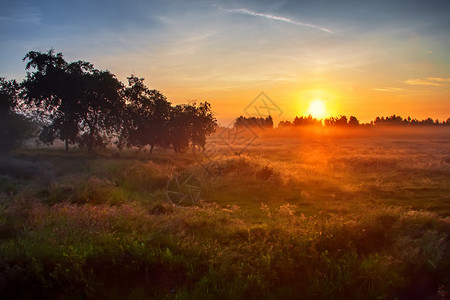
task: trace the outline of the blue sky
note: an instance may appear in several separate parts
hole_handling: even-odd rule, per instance
[[[368,120],[379,114],[401,113],[421,117],[428,115],[441,118],[450,117],[450,1],[191,1],[0,1],[0,76],[19,79],[25,76],[24,64],[21,59],[30,50],[46,51],[52,47],[70,61],[82,59],[92,62],[97,68],[111,70],[122,82],[133,72],[146,79],[147,85],[160,90],[176,103],[192,99],[211,101],[220,118],[226,119],[240,114],[242,110],[260,91],[264,91],[284,108],[286,119],[303,112],[309,101],[319,97],[327,102],[330,112],[352,114]]]

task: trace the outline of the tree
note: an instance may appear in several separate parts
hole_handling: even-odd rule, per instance
[[[5,78],[0,78],[0,151],[2,152],[10,150],[16,147],[22,146],[23,140],[33,137],[37,129],[37,124],[33,122],[25,116],[17,113],[14,110],[19,100],[18,96],[20,88],[19,84],[14,80],[7,81]]]
[[[264,127],[268,128],[273,129],[273,119],[270,114],[264,121]]]
[[[104,146],[106,141],[110,138],[112,134],[119,131],[122,125],[121,118],[124,108],[124,101],[122,95],[123,85],[114,75],[108,71],[100,71],[93,68],[91,72],[84,74],[83,78],[85,83],[85,88],[84,92],[79,100],[79,108],[77,112],[79,119],[78,125],[81,133],[80,139],[78,144],[85,147],[90,151],[96,146]]]
[[[338,126],[344,126],[348,125],[347,117],[344,115],[345,116],[340,116],[337,120],[336,118],[336,122],[335,125]]]
[[[122,85],[111,72],[95,70],[92,64],[82,61],[67,63],[63,58],[62,52],[55,54],[53,48],[46,53],[31,51],[22,60],[27,61],[26,70],[34,69],[34,73],[27,71],[27,77],[22,84],[23,90],[23,97],[28,105],[33,107],[45,124],[39,138],[45,143],[52,144],[57,137],[65,142],[66,152],[70,143],[84,146],[90,151],[96,146],[103,143],[105,139],[120,126],[120,115],[123,108],[123,101],[121,95]]]
[[[124,116],[124,122],[118,141],[119,146],[125,145],[129,147],[133,146],[142,147],[149,145],[151,154],[156,145],[166,147],[170,144],[168,140],[168,128],[167,124],[171,110],[171,105],[163,94],[156,90],[150,90],[143,83],[144,79],[132,75],[128,78],[129,86],[125,88],[124,94],[126,103],[127,103]]]
[[[214,132],[217,124],[209,103],[203,102],[197,105],[195,101],[189,104],[178,105],[173,107],[166,97],[157,90],[151,90],[145,86],[144,79],[132,75],[128,78],[129,84],[124,90],[124,94],[126,105],[123,117],[124,121],[122,129],[119,136],[118,145],[120,147],[124,146],[131,147],[135,146],[140,147],[150,146],[150,152],[151,154],[155,146],[161,146],[165,148],[172,147],[175,152],[181,152],[186,150],[190,147],[197,147],[204,148],[206,141],[206,136]]]
[[[273,120],[271,116],[269,114],[269,116],[265,118],[261,117],[244,117],[242,116],[238,117],[233,125],[236,128],[248,127],[253,128],[265,130],[266,129],[273,129]]]
[[[291,125],[293,124],[289,121],[280,121],[278,125],[278,128],[289,127],[293,126]]]
[[[359,126],[359,120],[354,116],[350,116],[348,123],[349,126],[353,126],[355,127]]]
[[[190,106],[190,112],[192,116],[193,120],[193,126],[191,127],[190,136],[191,142],[193,147],[198,146],[204,150],[206,142],[206,136],[207,136],[215,132],[217,126],[217,122],[211,109],[211,105],[207,102],[201,102],[197,107],[194,101]],[[273,120],[270,116],[270,120],[268,117],[266,122],[269,123]],[[273,127],[273,121],[272,124]]]
[[[428,118],[426,119],[425,119],[421,121],[420,120],[420,125],[431,126],[431,125],[435,125],[435,123],[433,119],[432,118]]]
[[[168,125],[169,141],[175,152],[182,152],[191,146],[195,149],[196,146],[204,149],[206,141],[206,136],[211,134],[215,131],[217,124],[215,117],[208,102],[202,102],[197,106],[196,102],[192,102],[191,104],[178,105],[172,108]]]
[[[12,121],[12,110],[17,96],[18,84],[14,81],[8,81],[4,78],[0,78],[0,151],[2,152],[7,151],[13,148],[16,144],[17,139],[18,135],[17,129],[13,126]]]
[[[317,119],[312,117],[312,115],[308,115],[307,117],[303,116],[299,117],[295,117],[295,118],[293,121],[293,125],[296,126],[320,126],[322,125],[320,120]]]
[[[71,94],[68,89],[77,89],[67,82],[68,77],[66,72],[68,64],[63,58],[62,53],[55,54],[53,48],[46,53],[31,51],[26,54],[23,60],[28,61],[26,65],[26,70],[35,69],[33,73],[27,71],[27,77],[22,84],[23,88],[23,97],[28,105],[34,107],[40,118],[46,123],[40,135],[40,139],[45,143],[50,144],[58,137],[65,142],[67,152],[69,141],[74,143],[78,134],[77,120],[74,112],[70,109],[76,106],[72,99],[77,96]]]
[[[12,80],[8,81],[4,78],[0,78],[0,114],[3,116],[10,113],[13,109],[14,108],[16,103],[17,103],[17,97],[19,89],[19,86],[15,80]]]
[[[347,126],[348,124],[347,118],[344,114],[344,116],[335,117],[331,117],[324,120],[325,126]]]
[[[170,144],[175,152],[182,152],[188,149],[190,140],[190,133],[192,125],[192,121],[188,111],[187,105],[177,105],[171,109],[170,116],[170,121],[168,124],[168,140]]]

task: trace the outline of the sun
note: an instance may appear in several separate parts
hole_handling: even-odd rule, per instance
[[[323,100],[319,99],[314,99],[316,100],[311,101],[309,106],[308,113],[309,114],[313,117],[319,119],[325,118],[327,114],[325,102]]]

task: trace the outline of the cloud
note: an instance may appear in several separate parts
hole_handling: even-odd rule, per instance
[[[329,33],[334,33],[329,29],[316,25],[308,23],[299,22],[295,20],[285,17],[273,15],[272,14],[262,13],[257,12],[247,9],[243,8],[233,9],[225,9],[221,7],[219,7],[219,9],[226,12],[239,14],[260,17],[272,20],[284,22],[300,26],[308,27],[320,30]]]
[[[428,80],[433,81],[439,82],[443,82],[445,83],[450,82],[450,78],[445,78],[433,77],[429,77]]]
[[[36,14],[18,14],[9,16],[0,15],[0,21],[9,22],[25,23],[40,24],[42,19],[40,15]]]
[[[0,22],[15,23],[24,23],[37,24],[41,24],[43,17],[40,11],[34,6],[29,4],[21,3],[22,1],[8,1],[11,2],[9,5],[5,3],[0,3]],[[14,5],[11,4],[15,2]]]
[[[400,88],[390,87],[388,88],[376,88],[372,89],[375,91],[388,92],[397,92],[402,91],[404,90]]]
[[[409,79],[404,82],[410,85],[419,85],[436,86],[440,86],[450,83],[450,78],[430,77],[423,79]]]

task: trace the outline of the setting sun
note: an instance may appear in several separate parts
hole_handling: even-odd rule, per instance
[[[313,117],[319,119],[323,118],[327,115],[326,106],[323,100],[319,99],[316,99],[311,102],[309,106],[308,113],[309,114]]]

